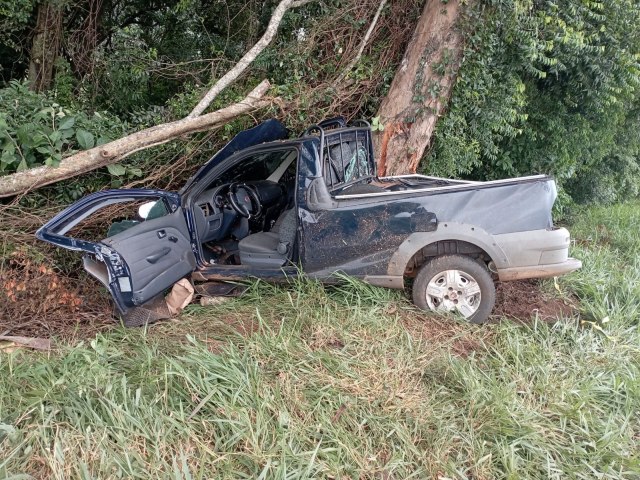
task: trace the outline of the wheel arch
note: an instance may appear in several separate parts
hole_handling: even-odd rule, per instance
[[[505,268],[509,266],[508,259],[504,252],[489,233],[478,227],[472,225],[450,222],[443,222],[438,224],[438,230],[434,232],[417,232],[410,235],[398,248],[389,262],[388,275],[405,277],[412,276],[416,270],[430,258],[441,255],[448,254],[478,255],[488,262],[492,261],[498,268]]]

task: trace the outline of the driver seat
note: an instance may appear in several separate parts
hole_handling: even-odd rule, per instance
[[[296,237],[296,208],[291,208],[283,212],[278,218],[270,231],[254,233],[240,240],[238,245],[241,264],[256,267],[281,267],[289,260]]]

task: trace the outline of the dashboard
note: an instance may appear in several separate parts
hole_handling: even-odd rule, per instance
[[[231,184],[226,184],[203,191],[197,198],[195,202],[194,215],[200,243],[220,241],[228,237],[236,221],[240,217],[229,198]],[[237,202],[243,206],[251,213],[255,213],[255,209],[244,189],[251,189],[257,196],[263,211],[283,201],[286,197],[286,189],[282,184],[267,180],[245,182],[238,186]]]

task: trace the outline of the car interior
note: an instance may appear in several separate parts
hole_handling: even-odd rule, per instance
[[[297,261],[297,220],[295,201],[298,149],[291,147],[258,151],[240,159],[202,189],[191,201],[192,210],[201,251],[201,258],[210,265],[227,265],[270,268],[277,268]],[[330,121],[323,126],[332,128],[313,127],[307,133],[313,135],[313,128],[320,130],[322,141],[323,178],[327,187],[332,195],[357,195],[424,187],[424,180],[417,181],[401,178],[394,181],[382,181],[376,177],[372,156],[371,136],[368,128],[343,129],[343,121]],[[148,202],[148,211],[138,213],[142,220],[149,220],[169,214],[163,202]],[[125,219],[113,224],[108,233],[109,240],[141,221]]]
[[[202,256],[210,265],[240,265],[254,267],[280,267],[289,262],[297,262],[296,234],[297,222],[295,210],[295,189],[298,152],[294,148],[261,152],[245,158],[218,177],[197,196],[193,207],[197,232],[202,246]],[[340,133],[329,132],[323,137],[324,177],[328,187],[335,191],[347,188],[349,193],[371,193],[385,190],[369,183],[375,178],[374,167],[371,162],[370,139],[368,132],[354,130]]]
[[[297,261],[295,243],[296,239],[295,188],[298,151],[290,148],[282,150],[260,152],[241,160],[219,176],[200,193],[192,203],[197,233],[201,243],[203,258],[211,265],[241,265],[253,267],[280,267],[291,261]]]
[[[451,185],[459,182],[449,180],[433,178],[409,178],[381,179],[376,176],[375,169],[372,163],[373,154],[371,144],[370,130],[366,129],[353,129],[346,131],[326,132],[324,136],[323,149],[323,170],[325,183],[332,196],[340,195],[344,196],[353,195],[382,193]],[[329,125],[343,128],[344,124],[335,125],[335,121],[329,120]],[[362,126],[363,121],[357,121],[355,126]]]

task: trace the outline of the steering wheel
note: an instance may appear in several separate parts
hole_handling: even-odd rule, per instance
[[[262,213],[262,206],[257,193],[251,186],[243,183],[234,182],[229,185],[229,193],[228,195],[229,201],[233,209],[241,216],[246,218],[257,217]],[[240,195],[240,200],[237,196]]]

